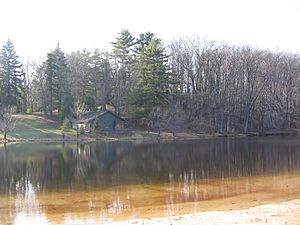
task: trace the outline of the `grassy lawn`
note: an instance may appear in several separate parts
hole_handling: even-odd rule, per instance
[[[20,114],[16,115],[17,121],[15,129],[7,135],[8,139],[15,140],[15,141],[20,140],[59,140],[63,140],[63,131],[61,126],[57,120],[43,117],[43,115],[39,114],[29,114],[23,115]],[[186,132],[175,132],[175,138],[171,132],[161,132],[160,139],[179,139],[183,140],[204,138],[219,137],[221,134],[197,134]],[[110,137],[111,140],[152,140],[157,139],[159,133],[155,132],[151,132],[140,130],[133,130],[130,136]],[[64,131],[65,139],[68,140],[72,140],[76,139],[76,130],[71,129],[67,131]],[[86,135],[87,138],[91,137],[99,139],[107,139],[107,136],[97,135]],[[0,132],[0,143],[3,136]]]
[[[38,114],[36,115],[14,115],[17,119],[16,127],[15,128],[12,132],[8,133],[8,138],[15,139],[61,139],[62,137],[62,129],[59,123],[56,121],[45,118]],[[76,137],[76,131],[71,129],[69,131],[65,131],[65,137],[67,138],[72,137]],[[0,138],[4,138],[2,134],[0,134]]]

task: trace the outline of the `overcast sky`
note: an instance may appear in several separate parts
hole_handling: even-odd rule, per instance
[[[174,38],[197,35],[203,38],[222,41],[236,45],[247,44],[257,47],[285,51],[300,52],[300,1],[296,0],[13,0],[0,0],[0,43],[1,47],[9,37],[16,48],[17,53],[23,61],[28,58],[36,60],[45,58],[46,54],[59,42],[63,51],[68,53],[75,50],[99,48],[101,50],[110,50],[110,44],[121,30],[125,28],[130,30],[135,36],[142,32],[151,31],[164,40],[166,44]]]

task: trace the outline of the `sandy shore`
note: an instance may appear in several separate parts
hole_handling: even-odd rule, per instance
[[[159,225],[197,225],[201,224],[214,225],[227,225],[231,224],[240,225],[264,224],[281,225],[300,225],[300,199],[295,200],[277,204],[270,204],[258,206],[243,210],[221,211],[217,211],[201,212],[192,214],[188,214],[179,216],[165,217],[149,219],[137,219],[124,221],[114,222],[107,222],[104,224],[115,225],[128,224]]]

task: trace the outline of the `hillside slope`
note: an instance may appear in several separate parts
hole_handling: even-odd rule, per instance
[[[12,132],[8,133],[8,139],[24,139],[28,140],[35,139],[62,139],[63,135],[62,128],[58,121],[51,119],[46,118],[39,114],[21,115],[14,115],[17,119],[16,127]],[[76,138],[76,131],[74,130],[64,131],[65,135],[65,138]],[[0,138],[2,138],[2,134],[0,134]]]

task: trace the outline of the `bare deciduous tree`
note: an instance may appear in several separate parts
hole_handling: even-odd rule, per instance
[[[88,111],[87,106],[86,107],[85,103],[81,103],[80,101],[77,101],[74,106],[73,110],[72,110],[74,115],[76,119],[82,119],[83,114]]]
[[[15,128],[16,120],[17,119],[13,117],[13,115],[16,111],[16,107],[14,106],[6,106],[8,107],[1,108],[0,111],[0,130],[3,134],[5,142],[7,139],[7,133],[11,131]]]

